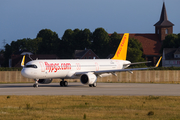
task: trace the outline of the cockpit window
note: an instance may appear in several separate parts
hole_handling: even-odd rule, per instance
[[[37,66],[35,65],[25,65],[25,68],[37,68]]]

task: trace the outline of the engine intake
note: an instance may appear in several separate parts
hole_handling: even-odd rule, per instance
[[[97,76],[96,75],[91,73],[89,73],[81,75],[80,80],[82,84],[94,84],[97,80]]]
[[[38,83],[43,84],[48,84],[52,82],[52,79],[39,79]]]

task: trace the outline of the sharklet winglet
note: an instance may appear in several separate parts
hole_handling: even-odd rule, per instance
[[[161,56],[158,61],[155,67],[155,68],[158,67],[162,58],[162,56]]]

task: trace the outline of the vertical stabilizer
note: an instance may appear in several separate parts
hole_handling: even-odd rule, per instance
[[[25,57],[25,56],[24,54],[22,61],[21,62],[21,66],[24,67]]]
[[[123,36],[123,37],[116,52],[113,58],[111,59],[122,60],[126,60],[127,50],[129,37],[129,33],[125,33]]]

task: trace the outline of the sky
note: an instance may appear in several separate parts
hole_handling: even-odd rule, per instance
[[[4,43],[9,44],[13,41],[20,39],[27,38],[35,38],[40,30],[45,29],[50,29],[58,34],[60,39],[63,35],[65,30],[70,29],[74,30],[76,28],[84,30],[86,28],[90,29],[92,33],[96,28],[102,27],[109,33],[117,32],[118,33],[155,33],[155,29],[154,24],[159,21],[163,3],[165,1],[166,9],[169,21],[175,24],[173,31],[175,34],[180,33],[180,0],[5,0],[0,0],[0,47],[2,50]]]

